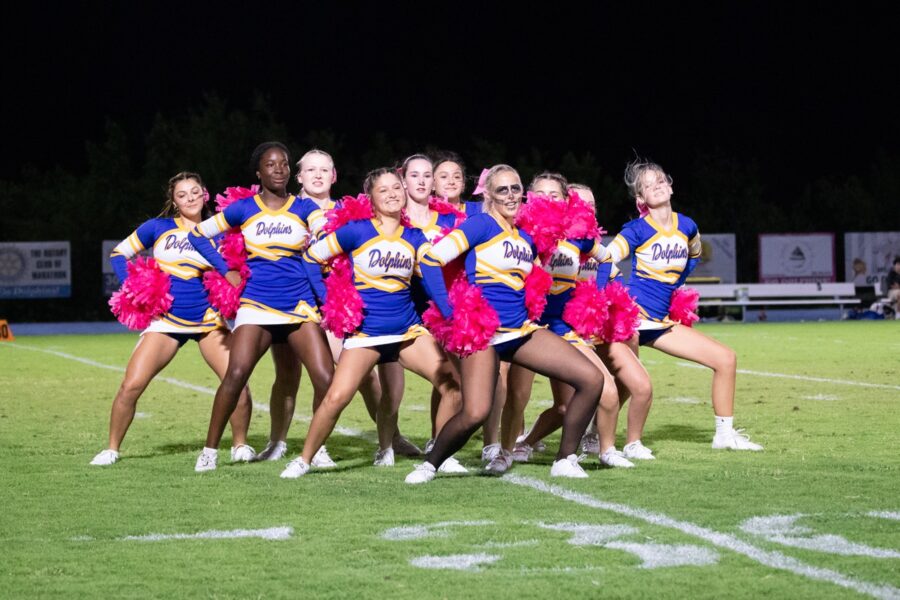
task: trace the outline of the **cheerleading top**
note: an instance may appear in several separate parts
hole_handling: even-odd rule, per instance
[[[327,199],[320,208],[317,203],[317,208],[308,216],[307,220],[308,228],[312,238],[316,239],[320,236],[327,221],[328,214],[334,209],[340,207],[341,203],[332,199]],[[304,198],[304,200],[309,200],[315,203],[311,198]]]
[[[469,200],[462,203],[463,212],[465,213],[467,217],[483,213],[484,211],[483,205],[484,205],[483,201]]]
[[[492,346],[527,335],[538,328],[529,321],[525,300],[525,277],[531,272],[536,251],[531,237],[524,231],[500,221],[489,213],[481,213],[470,217],[431,248],[422,261],[423,276],[430,295],[444,316],[450,316],[452,312],[443,278],[434,278],[426,266],[442,266],[465,253],[465,271],[469,283],[480,287],[484,298],[495,310],[500,321],[500,327],[491,341]]]
[[[428,221],[424,223],[411,222],[414,227],[421,230],[429,242],[434,240],[444,229],[456,227],[456,215],[451,213],[441,214],[432,209],[431,215]]]
[[[672,212],[672,228],[664,229],[648,215],[628,222],[608,247],[609,255],[606,260],[615,263],[632,255],[632,272],[629,285],[631,293],[639,307],[641,319],[639,330],[668,329],[673,324],[668,318],[672,293],[681,285],[699,261],[701,250],[700,236],[696,223],[687,216]]]
[[[265,205],[258,194],[235,202],[213,217],[202,222],[191,232],[190,239],[199,252],[223,275],[229,270],[225,261],[215,250],[209,240],[233,227],[239,227],[244,238],[247,254],[247,265],[252,271],[240,300],[240,306],[235,321],[235,328],[245,324],[275,325],[300,323],[319,320],[311,287],[302,260],[302,253],[309,239],[308,219],[319,207],[310,199],[299,199],[291,195],[280,209],[272,210]]]
[[[317,297],[324,303],[327,294],[320,269],[328,260],[346,252],[353,264],[353,283],[363,302],[363,318],[358,333],[347,338],[344,344],[347,348],[395,343],[426,333],[414,308],[410,292],[410,281],[417,272],[419,262],[431,246],[420,229],[400,225],[391,235],[384,232],[376,219],[351,221],[313,244],[304,255],[304,264]]]
[[[202,282],[202,272],[212,269],[211,264],[197,251],[188,238],[190,231],[181,218],[155,218],[145,222],[115,248],[110,257],[113,268],[120,281],[124,282],[127,277],[127,261],[146,249],[151,249],[153,257],[161,270],[169,275],[171,282],[170,293],[173,298],[172,305],[167,313],[154,320],[146,330],[168,333],[202,333],[226,326],[218,312],[211,307]]]

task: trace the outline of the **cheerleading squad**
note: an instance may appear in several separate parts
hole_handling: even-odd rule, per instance
[[[313,468],[335,467],[325,445],[344,409],[358,390],[379,433],[374,466],[393,467],[396,455],[421,456],[423,452],[397,430],[406,369],[431,382],[431,438],[424,447],[424,459],[405,479],[408,484],[428,483],[439,472],[467,472],[454,455],[482,428],[484,472],[500,475],[544,448],[543,440],[558,429],[563,431],[550,476],[587,478],[580,462],[593,454],[607,467],[626,468],[655,456],[640,440],[652,404],[653,386],[638,354],[644,345],[712,369],[713,449],[763,450],[733,426],[736,360],[733,350],[693,329],[697,296],[682,287],[700,257],[700,235],[692,219],[671,210],[672,180],[658,164],[638,159],[627,166],[624,179],[640,216],[626,225],[607,247],[602,244],[592,191],[555,173],[541,173],[525,188],[515,168],[500,164],[482,172],[473,195],[481,199],[463,201],[466,177],[462,160],[451,152],[433,159],[421,153],[407,158],[400,167],[371,170],[359,196],[333,200],[330,193],[337,174],[331,155],[318,149],[307,152],[297,164],[300,196],[287,192],[292,165],[286,146],[272,141],[255,148],[249,165],[260,183],[251,189],[231,188],[216,198],[217,214],[209,214],[207,193],[198,174],[181,172],[170,180],[163,214],[141,225],[112,252],[112,264],[123,285],[109,302],[120,321],[142,332],[112,406],[108,446],[90,464],[113,465],[143,390],[187,341],[196,340],[202,356],[221,381],[214,400],[206,442],[195,464],[198,472],[215,470],[226,423],[232,425],[231,461],[282,460],[303,366],[313,383],[312,418],[300,455],[286,464],[281,478],[298,478]],[[256,365],[269,348],[274,361],[269,442],[259,454],[246,443],[252,404],[247,383]],[[535,374],[549,377],[554,402],[527,431],[524,418]],[[628,402],[625,444],[620,452],[615,446],[618,412]],[[631,257],[631,278],[626,285],[614,264]]]

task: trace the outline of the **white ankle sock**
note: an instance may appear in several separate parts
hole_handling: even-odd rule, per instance
[[[210,456],[217,456],[217,454],[218,450],[214,448],[204,447],[203,449],[203,453]]]
[[[733,417],[725,417],[715,416],[716,434],[721,434],[730,432],[733,428]]]

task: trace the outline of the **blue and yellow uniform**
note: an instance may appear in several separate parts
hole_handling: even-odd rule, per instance
[[[672,294],[684,281],[699,261],[701,250],[700,236],[696,223],[689,217],[672,212],[672,226],[668,229],[661,228],[649,215],[630,221],[608,246],[609,255],[605,260],[615,263],[632,255],[632,272],[629,284],[630,291],[640,309],[640,320],[639,331],[642,344],[652,341],[670,329],[674,324],[668,317]]]
[[[484,212],[483,205],[484,205],[483,201],[473,200],[469,200],[464,202],[463,201],[462,211],[466,214],[467,218]]]
[[[245,324],[268,325],[284,325],[319,322],[320,318],[310,283],[303,265],[302,254],[309,240],[308,217],[320,207],[309,199],[298,199],[291,195],[279,210],[269,210],[258,195],[235,202],[213,217],[199,224],[191,234],[190,239],[200,253],[224,276],[229,267],[208,240],[234,227],[239,227],[243,235],[248,257],[246,262],[252,273],[243,292],[235,321],[235,328]]]
[[[563,311],[574,290],[576,284],[581,278],[582,267],[581,256],[586,253],[597,264],[595,259],[603,255],[603,249],[599,241],[591,239],[574,239],[559,242],[555,251],[544,268],[552,277],[553,281],[547,299],[547,305],[538,323],[545,325],[552,331],[572,344],[591,345],[577,334],[562,318]],[[597,286],[600,290],[606,285],[607,279],[602,272]],[[598,273],[595,268],[592,276],[596,278]]]
[[[317,296],[324,302],[326,292],[320,267],[330,259],[346,252],[353,264],[353,282],[364,304],[362,322],[358,331],[344,340],[344,347],[349,348],[394,345],[427,333],[414,307],[410,292],[410,282],[424,253],[431,247],[422,230],[400,226],[391,234],[384,233],[376,219],[350,222],[324,237],[310,247],[304,256],[304,263]]]
[[[421,223],[411,222],[412,226],[421,230],[429,242],[433,242],[436,237],[443,231],[448,228],[453,229],[456,225],[456,215],[451,213],[446,214],[442,214],[432,209],[429,219],[426,223]],[[411,283],[411,292],[416,312],[421,316],[428,307],[428,295],[421,277],[415,277]]]
[[[154,320],[145,331],[191,335],[205,333],[225,326],[224,321],[216,310],[211,307],[202,280],[202,273],[211,269],[212,265],[197,251],[188,238],[190,231],[181,218],[154,218],[142,224],[112,251],[110,259],[117,276],[123,283],[127,277],[127,261],[146,249],[150,249],[160,269],[169,275],[171,280],[170,294],[174,297],[169,312]],[[177,338],[183,342],[188,338]]]
[[[524,278],[531,272],[536,251],[532,239],[527,233],[498,220],[490,213],[482,213],[470,217],[456,229],[435,244],[422,261],[423,275],[430,294],[443,315],[449,317],[452,312],[443,278],[434,279],[432,271],[425,268],[445,265],[457,257],[465,254],[465,269],[469,284],[480,286],[484,298],[494,308],[500,321],[500,326],[490,342],[501,355],[507,351],[514,351],[519,345],[514,343],[515,348],[503,345],[529,335],[541,327],[529,321],[525,301]]]
[[[323,229],[326,224],[329,213],[333,210],[341,207],[342,203],[338,200],[328,199],[320,207],[317,202],[311,198],[304,198],[304,200],[309,200],[317,205],[317,209],[310,213],[307,219],[308,228],[312,239],[318,239],[322,233]]]

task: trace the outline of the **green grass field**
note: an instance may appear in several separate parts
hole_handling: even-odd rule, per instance
[[[102,469],[87,464],[105,446],[110,404],[135,340],[135,335],[26,337],[0,344],[0,460],[2,464],[0,531],[4,547],[0,587],[3,598],[57,597],[530,598],[566,597],[659,598],[818,598],[853,597],[900,598],[900,462],[898,458],[900,322],[850,322],[703,326],[702,330],[735,348],[739,357],[736,422],[767,448],[762,454],[711,451],[712,415],[709,403],[710,374],[648,349],[643,356],[655,384],[655,400],[643,441],[659,458],[629,470],[600,469],[593,459],[587,480],[551,480],[549,470],[558,434],[532,464],[516,466],[505,478],[440,476],[428,486],[407,486],[402,482],[414,462],[400,457],[394,469],[372,468],[374,429],[358,399],[348,408],[328,446],[340,468],[287,482],[278,478],[284,462],[232,466],[227,461],[228,431],[218,471],[199,475],[192,470],[205,433],[215,379],[191,344],[144,394],[118,464]],[[416,442],[425,442],[429,388],[409,374],[400,428]],[[255,403],[266,404],[274,371],[267,356],[251,380]],[[268,436],[268,414],[255,410],[250,442],[260,450]],[[551,396],[546,381],[538,379],[527,415],[530,423]],[[473,439],[459,458],[471,468],[479,464],[481,439]],[[203,532],[250,530],[248,538],[191,537]],[[296,421],[289,437],[294,457],[308,425]],[[309,388],[304,377],[297,417],[309,418]],[[127,539],[157,534],[179,538]],[[279,539],[263,539],[261,529]]]

